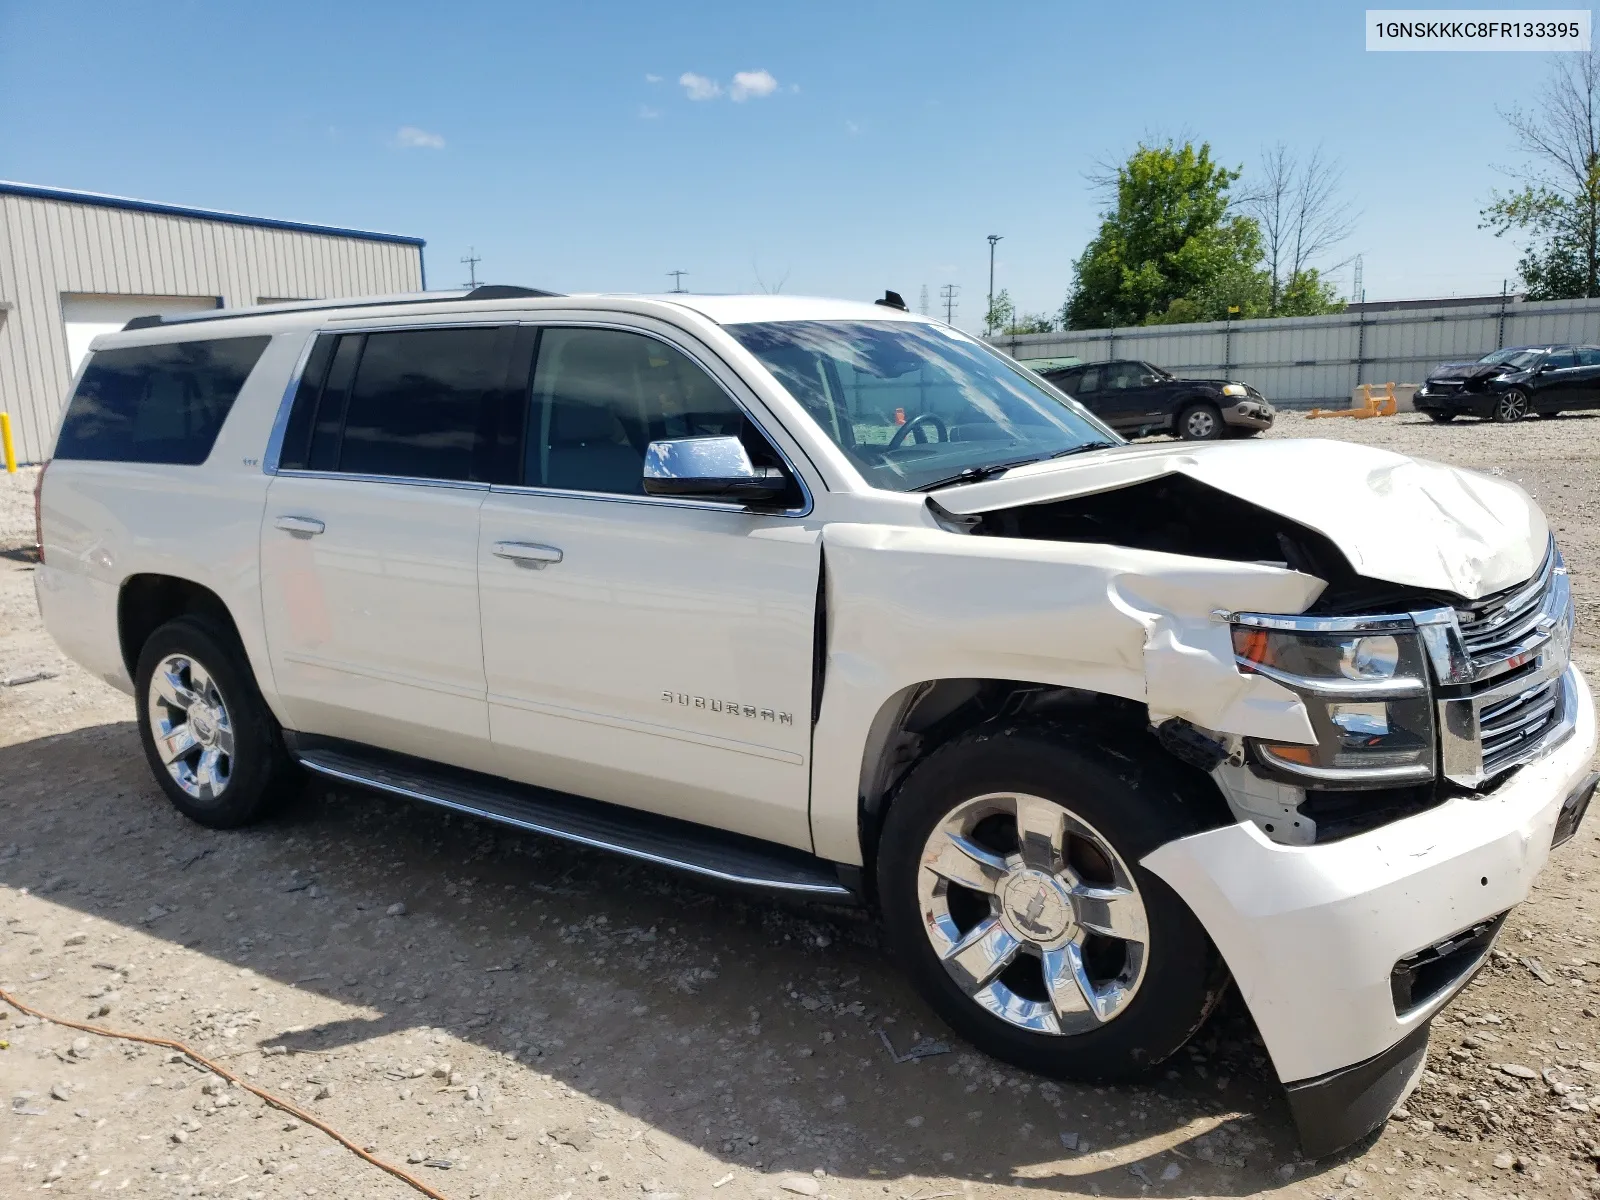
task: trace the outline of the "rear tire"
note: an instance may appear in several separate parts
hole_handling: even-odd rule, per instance
[[[298,776],[284,746],[281,730],[261,697],[242,647],[233,631],[214,619],[191,614],[165,623],[152,633],[141,650],[135,674],[138,726],[142,747],[155,778],[175,807],[200,824],[221,829],[240,827],[261,817]]]
[[[1222,993],[1227,976],[1208,935],[1182,900],[1139,861],[1158,846],[1216,824],[1216,798],[1161,755],[1116,756],[1064,726],[977,729],[938,749],[914,768],[889,809],[880,846],[877,885],[888,942],[919,992],[948,1024],[982,1051],[1020,1067],[1080,1081],[1139,1078],[1179,1049],[1200,1027]]]
[[[1223,424],[1219,409],[1209,402],[1200,401],[1188,404],[1180,413],[1175,427],[1178,437],[1183,440],[1218,440],[1222,435]]]

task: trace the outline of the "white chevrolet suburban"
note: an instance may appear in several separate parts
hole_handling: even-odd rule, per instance
[[[97,340],[75,384],[40,492],[38,601],[64,652],[133,697],[148,764],[177,808],[215,828],[250,822],[304,771],[756,888],[878,907],[890,945],[928,1002],[957,1031],[999,1059],[1070,1078],[1128,1079],[1173,1055],[1235,980],[1283,1081],[1308,1154],[1328,1153],[1377,1127],[1421,1072],[1430,1020],[1481,964],[1508,911],[1526,897],[1552,846],[1573,835],[1595,785],[1593,702],[1570,657],[1574,605],[1563,561],[1538,507],[1510,482],[1335,441],[1129,446],[1070,398],[985,345],[886,298],[873,305],[771,296],[573,296],[495,288],[145,319]]]

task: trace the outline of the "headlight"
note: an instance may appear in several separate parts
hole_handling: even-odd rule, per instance
[[[1243,385],[1235,383],[1225,383],[1222,388],[1222,394],[1226,396],[1239,397],[1247,396],[1247,390]]]
[[[1242,672],[1259,674],[1289,688],[1303,699],[1317,741],[1311,745],[1251,741],[1258,763],[1305,786],[1342,788],[1383,787],[1430,780],[1434,773],[1434,727],[1424,649],[1409,618],[1348,619],[1291,618],[1237,614],[1232,630],[1236,662]]]

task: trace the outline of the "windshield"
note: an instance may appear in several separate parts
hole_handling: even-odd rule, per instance
[[[730,325],[727,330],[767,368],[873,485],[904,492],[958,477],[1122,441],[1074,403],[1026,376],[997,351],[933,325],[900,321],[795,321]]]
[[[1519,370],[1524,370],[1534,365],[1546,351],[1544,347],[1538,348],[1506,348],[1484,356],[1477,361],[1482,364],[1504,365]]]

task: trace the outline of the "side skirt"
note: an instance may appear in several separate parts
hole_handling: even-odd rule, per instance
[[[285,731],[291,754],[308,770],[320,776],[457,811],[498,823],[669,867],[723,883],[766,892],[843,904],[857,904],[857,893],[843,882],[838,865],[796,849],[692,823],[435,763],[364,745]]]

